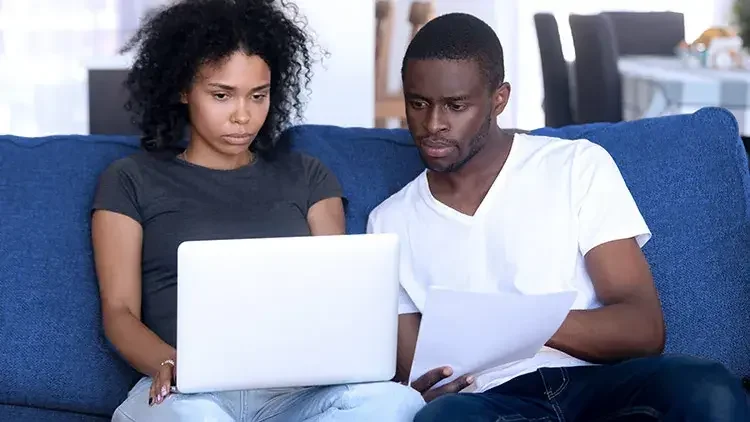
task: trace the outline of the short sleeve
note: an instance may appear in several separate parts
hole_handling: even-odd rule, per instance
[[[407,292],[402,285],[399,286],[398,307],[398,311],[399,315],[403,314],[420,313],[420,312]],[[371,212],[367,222],[366,231],[367,234],[373,234],[382,233],[375,221],[374,212]],[[401,265],[405,265],[403,258],[402,259]]]
[[[101,175],[99,179],[92,206],[92,212],[98,210],[106,210],[125,215],[138,222],[142,222],[143,218],[138,203],[138,181],[136,165],[127,158],[116,161],[110,165]]]
[[[330,198],[341,198],[345,200],[341,186],[335,175],[321,162],[317,159],[306,155],[303,158],[303,166],[308,179],[309,187],[308,208],[322,200]]]
[[[631,193],[624,180],[618,167],[608,152],[598,145],[589,143],[576,158],[574,179],[576,183],[577,193],[578,235],[580,252],[584,255],[597,246],[611,241],[634,238],[642,248],[651,238],[651,233]]]

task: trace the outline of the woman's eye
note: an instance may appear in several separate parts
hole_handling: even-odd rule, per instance
[[[264,94],[255,94],[252,96],[253,100],[259,102],[264,100],[268,95],[269,94],[262,93]]]
[[[214,98],[220,101],[226,100],[228,97],[229,96],[225,93],[215,93],[214,96]]]

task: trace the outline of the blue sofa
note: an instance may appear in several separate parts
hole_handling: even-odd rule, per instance
[[[138,376],[118,356],[103,337],[89,235],[89,206],[99,173],[113,160],[137,151],[137,140],[129,137],[61,136],[32,139],[0,135],[0,421],[106,421]],[[694,114],[615,124],[600,124],[534,131],[564,138],[586,137],[602,145],[612,154],[655,236],[645,249],[663,302],[668,330],[667,351],[691,354],[719,360],[739,376],[750,376],[750,202],[748,164],[733,117],[723,109],[704,109]],[[368,211],[422,171],[422,164],[405,130],[361,129],[320,126],[298,126],[283,135],[292,147],[316,155],[338,175],[350,202],[347,209],[348,232],[363,233]]]

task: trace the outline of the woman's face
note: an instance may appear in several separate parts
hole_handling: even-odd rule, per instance
[[[236,155],[246,152],[264,123],[269,110],[269,95],[271,79],[270,69],[264,60],[255,55],[250,56],[238,51],[220,63],[202,66],[191,89],[182,96],[182,101],[188,105],[191,125],[191,143],[199,142],[223,155]]]

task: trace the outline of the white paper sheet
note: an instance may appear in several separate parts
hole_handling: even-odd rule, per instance
[[[430,370],[444,366],[452,367],[453,375],[436,384],[435,388],[466,374],[471,374],[497,366],[533,357],[559,328],[573,305],[576,295],[574,291],[540,295],[528,295],[501,293],[483,293],[451,290],[442,288],[433,288],[428,291],[418,337],[410,379],[410,383]]]

